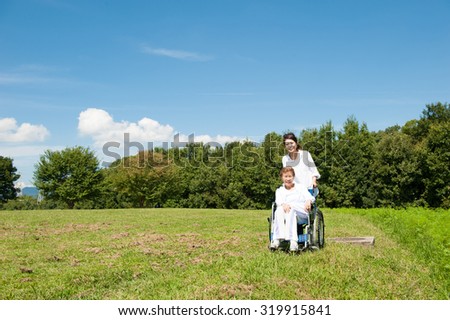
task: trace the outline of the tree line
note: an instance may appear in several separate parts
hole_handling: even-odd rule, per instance
[[[183,147],[167,148],[157,148],[140,152],[136,155],[116,160],[107,168],[100,168],[98,160],[91,149],[77,146],[60,151],[46,151],[37,164],[34,174],[35,184],[43,198],[39,204],[29,199],[15,199],[14,191],[3,191],[5,185],[12,185],[3,181],[0,199],[4,208],[95,208],[170,207],[248,209],[268,209],[274,199],[275,189],[280,185],[279,174],[281,158],[285,153],[281,133],[267,133],[262,142],[240,141],[228,143],[223,146],[199,143],[190,143]],[[426,105],[419,120],[410,120],[402,126],[397,125],[377,132],[370,131],[365,123],[359,123],[353,116],[347,119],[341,130],[336,130],[330,120],[318,128],[302,130],[298,136],[302,149],[310,151],[321,175],[319,182],[319,205],[329,207],[351,207],[362,208],[418,206],[450,208],[450,109],[448,104],[437,103]],[[7,158],[0,158],[0,171],[9,172],[1,165]],[[0,179],[4,180],[5,173],[0,172]]]

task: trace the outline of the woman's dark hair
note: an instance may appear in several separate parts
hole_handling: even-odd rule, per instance
[[[287,139],[293,140],[297,145],[297,150],[300,150],[301,148],[300,144],[298,142],[296,137],[294,133],[290,132],[283,135],[283,145]]]

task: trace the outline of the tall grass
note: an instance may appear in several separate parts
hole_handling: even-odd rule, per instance
[[[295,255],[278,252],[273,253],[268,250],[268,211],[248,210],[166,209],[126,209],[112,210],[0,211],[0,299],[7,299],[397,299],[448,299],[448,292],[440,274],[424,259],[418,258],[420,250],[411,245],[404,245],[397,238],[374,222],[377,218],[366,213],[358,214],[348,211],[324,210],[327,237],[373,235],[377,239],[374,248],[328,242],[323,250]]]
[[[450,210],[438,209],[433,210],[422,208],[394,209],[369,209],[371,210],[340,209],[335,211],[341,213],[346,212],[366,217],[384,230],[388,235],[413,252],[421,263],[428,265],[432,271],[432,275],[435,280],[444,284],[449,298],[450,298]]]

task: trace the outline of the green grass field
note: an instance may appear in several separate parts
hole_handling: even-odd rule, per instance
[[[449,234],[450,212],[419,209],[397,210],[377,209],[371,210],[325,209],[326,238],[344,236],[376,236],[375,246],[371,247],[327,242],[324,250],[293,255],[281,252],[272,253],[268,249],[268,211],[247,210],[175,209],[126,209],[122,210],[36,211],[0,211],[0,299],[264,299],[449,299]]]

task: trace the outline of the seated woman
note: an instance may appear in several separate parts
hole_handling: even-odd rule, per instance
[[[298,250],[298,244],[297,223],[307,223],[308,219],[308,212],[311,208],[311,206],[315,199],[308,191],[307,188],[302,185],[295,183],[295,170],[291,167],[285,167],[280,170],[280,175],[283,185],[276,190],[275,198],[275,202],[277,206],[273,223],[273,231],[272,240],[270,246],[271,249],[277,249],[280,243],[280,240],[286,240],[290,241],[290,251],[294,251]]]

